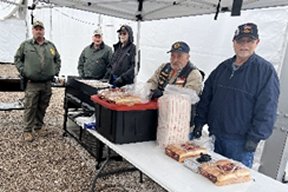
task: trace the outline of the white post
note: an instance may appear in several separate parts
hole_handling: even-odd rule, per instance
[[[134,80],[134,84],[135,84],[137,80],[138,70],[138,61],[140,66],[140,34],[141,30],[140,32],[141,28],[140,30],[141,25],[141,21],[139,19],[137,22],[137,29],[136,44],[136,48],[135,63],[134,73],[135,75]]]
[[[53,20],[52,22],[53,17],[52,14],[53,14],[52,10],[53,6],[51,4],[50,9],[50,25],[49,23],[50,27],[49,36],[51,41],[53,41]]]

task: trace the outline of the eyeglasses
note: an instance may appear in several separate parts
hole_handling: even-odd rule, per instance
[[[125,32],[120,32],[119,35],[127,36],[126,35],[128,34]]]

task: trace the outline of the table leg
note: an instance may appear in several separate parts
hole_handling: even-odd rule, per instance
[[[110,156],[111,152],[110,148],[108,148],[108,152],[106,160],[103,162],[103,163],[102,165],[100,161],[96,166],[97,173],[96,174],[93,179],[92,185],[91,192],[96,192],[95,185],[96,187],[96,181],[100,175],[102,171],[106,165],[106,163],[107,165],[110,159]],[[99,169],[97,169],[97,166],[99,166]]]
[[[140,176],[140,183],[143,183],[143,173],[140,171],[139,170]]]

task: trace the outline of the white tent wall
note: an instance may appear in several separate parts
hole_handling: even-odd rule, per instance
[[[288,9],[287,7],[285,8],[267,9],[263,10],[243,11],[241,17],[232,17],[228,14],[220,14],[217,21],[213,20],[214,15],[208,15],[175,19],[148,22],[144,22],[141,29],[142,69],[141,67],[140,79],[147,79],[161,62],[165,62],[169,61],[169,56],[166,52],[174,41],[181,40],[188,42],[191,49],[191,61],[208,74],[222,61],[227,58],[233,56],[232,38],[235,30],[239,24],[247,22],[254,22],[258,25],[261,40],[256,52],[274,64],[276,68],[281,64],[285,52],[284,47],[287,42],[286,35],[287,37]]]
[[[94,30],[100,26],[102,28],[104,35],[104,42],[110,46],[111,46],[118,41],[116,31],[123,23],[127,24],[132,25],[133,29],[136,29],[136,22],[120,19],[118,19],[89,12],[82,11],[68,8],[62,8],[56,7],[52,9],[48,8],[35,9],[33,12],[34,20],[40,20],[44,22],[45,28],[45,37],[53,42],[56,46],[61,55],[62,63],[60,74],[69,75],[77,75],[78,73],[77,69],[78,59],[84,47],[92,43],[92,35]],[[31,38],[31,16],[27,15],[27,20],[29,24],[29,33]]]
[[[19,46],[19,45],[26,37],[26,24],[24,20],[16,19],[12,18],[14,19],[8,19],[1,21],[0,22],[0,62],[7,63],[12,63],[14,59],[14,55],[16,50]]]
[[[217,21],[213,20],[214,15],[207,15],[154,21],[142,22],[140,31],[141,35],[140,41],[141,57],[141,66],[138,78],[141,81],[145,81],[152,75],[154,71],[161,63],[169,61],[169,54],[166,53],[173,42],[180,40],[186,41],[191,46],[191,61],[208,74],[223,60],[233,55],[232,39],[234,31],[238,25],[246,22],[255,22],[259,28],[261,41],[256,52],[272,62],[276,68],[280,65],[284,55],[284,46],[287,42],[286,38],[288,18],[288,7],[262,9],[246,11],[242,11],[241,17],[231,17],[229,13],[224,13],[219,15]],[[134,38],[136,38],[137,28],[137,23],[129,20],[119,19],[101,15],[100,19],[98,14],[66,8],[43,8],[34,10],[35,19],[43,20],[46,28],[46,37],[54,42],[59,50],[62,60],[62,65],[61,74],[70,75],[77,75],[77,64],[79,56],[84,47],[91,43],[92,33],[100,24],[104,32],[104,42],[111,46],[117,42],[117,30],[121,24],[127,24],[131,25],[134,31]],[[28,23],[30,23],[30,17],[28,14]]]

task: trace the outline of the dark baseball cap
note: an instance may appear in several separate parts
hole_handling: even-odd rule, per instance
[[[253,23],[245,23],[247,24],[243,24],[239,26],[238,27],[234,34],[233,40],[238,40],[242,38],[243,37],[249,37],[253,39],[258,39],[259,37],[258,32],[257,25]]]
[[[122,25],[120,28],[120,29],[117,30],[118,33],[123,32],[128,32],[127,26],[126,25]]]
[[[190,49],[187,43],[181,41],[177,41],[179,42],[175,42],[171,47],[171,50],[170,50],[166,53],[175,52],[189,53]]]

